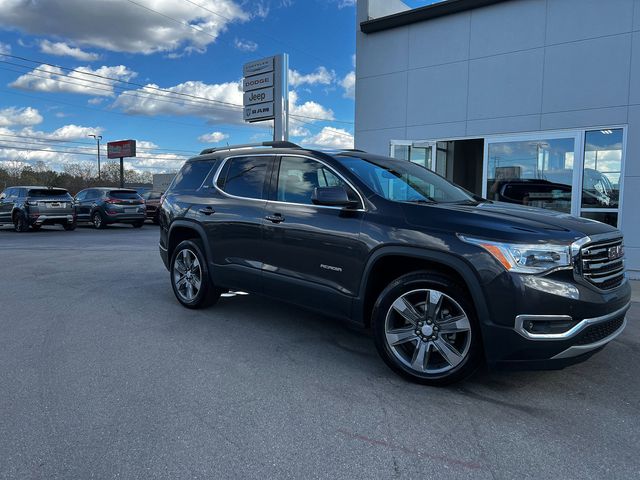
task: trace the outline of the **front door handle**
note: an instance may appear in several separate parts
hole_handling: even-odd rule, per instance
[[[202,208],[198,211],[206,215],[210,215],[216,212],[215,211],[212,207],[205,207],[207,208]]]
[[[280,214],[276,214],[272,215],[268,215],[264,218],[267,220],[277,224],[282,222],[286,219]]]

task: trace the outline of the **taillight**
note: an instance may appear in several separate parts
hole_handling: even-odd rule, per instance
[[[114,204],[118,204],[119,202],[119,200],[114,198],[109,197],[105,199],[105,203]]]

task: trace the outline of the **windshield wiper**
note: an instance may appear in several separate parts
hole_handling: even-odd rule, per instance
[[[405,200],[406,203],[410,203],[429,204],[435,204],[439,203],[435,200],[430,198],[426,199],[421,199]]]

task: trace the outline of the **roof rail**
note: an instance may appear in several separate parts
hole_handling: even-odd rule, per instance
[[[221,147],[209,148],[202,150],[200,154],[201,155],[209,154],[220,151],[240,149],[255,147],[287,148],[293,148],[300,149],[301,147],[294,143],[286,141],[267,141],[259,143],[253,143],[233,145]]]

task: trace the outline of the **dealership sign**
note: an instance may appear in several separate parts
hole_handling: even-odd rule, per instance
[[[108,158],[111,159],[127,157],[136,157],[136,140],[122,140],[124,141],[107,142],[107,148]]]
[[[244,119],[249,122],[257,120],[262,120],[266,118],[274,118],[275,115],[273,109],[274,102],[269,102],[265,103],[252,105],[244,107]]]
[[[256,90],[244,93],[244,105],[254,105],[258,103],[273,102],[274,98],[274,93],[273,88],[266,88],[262,89]]]
[[[243,66],[243,119],[250,123],[270,120],[274,120],[274,140],[288,140],[288,55],[281,54],[249,62]]]

